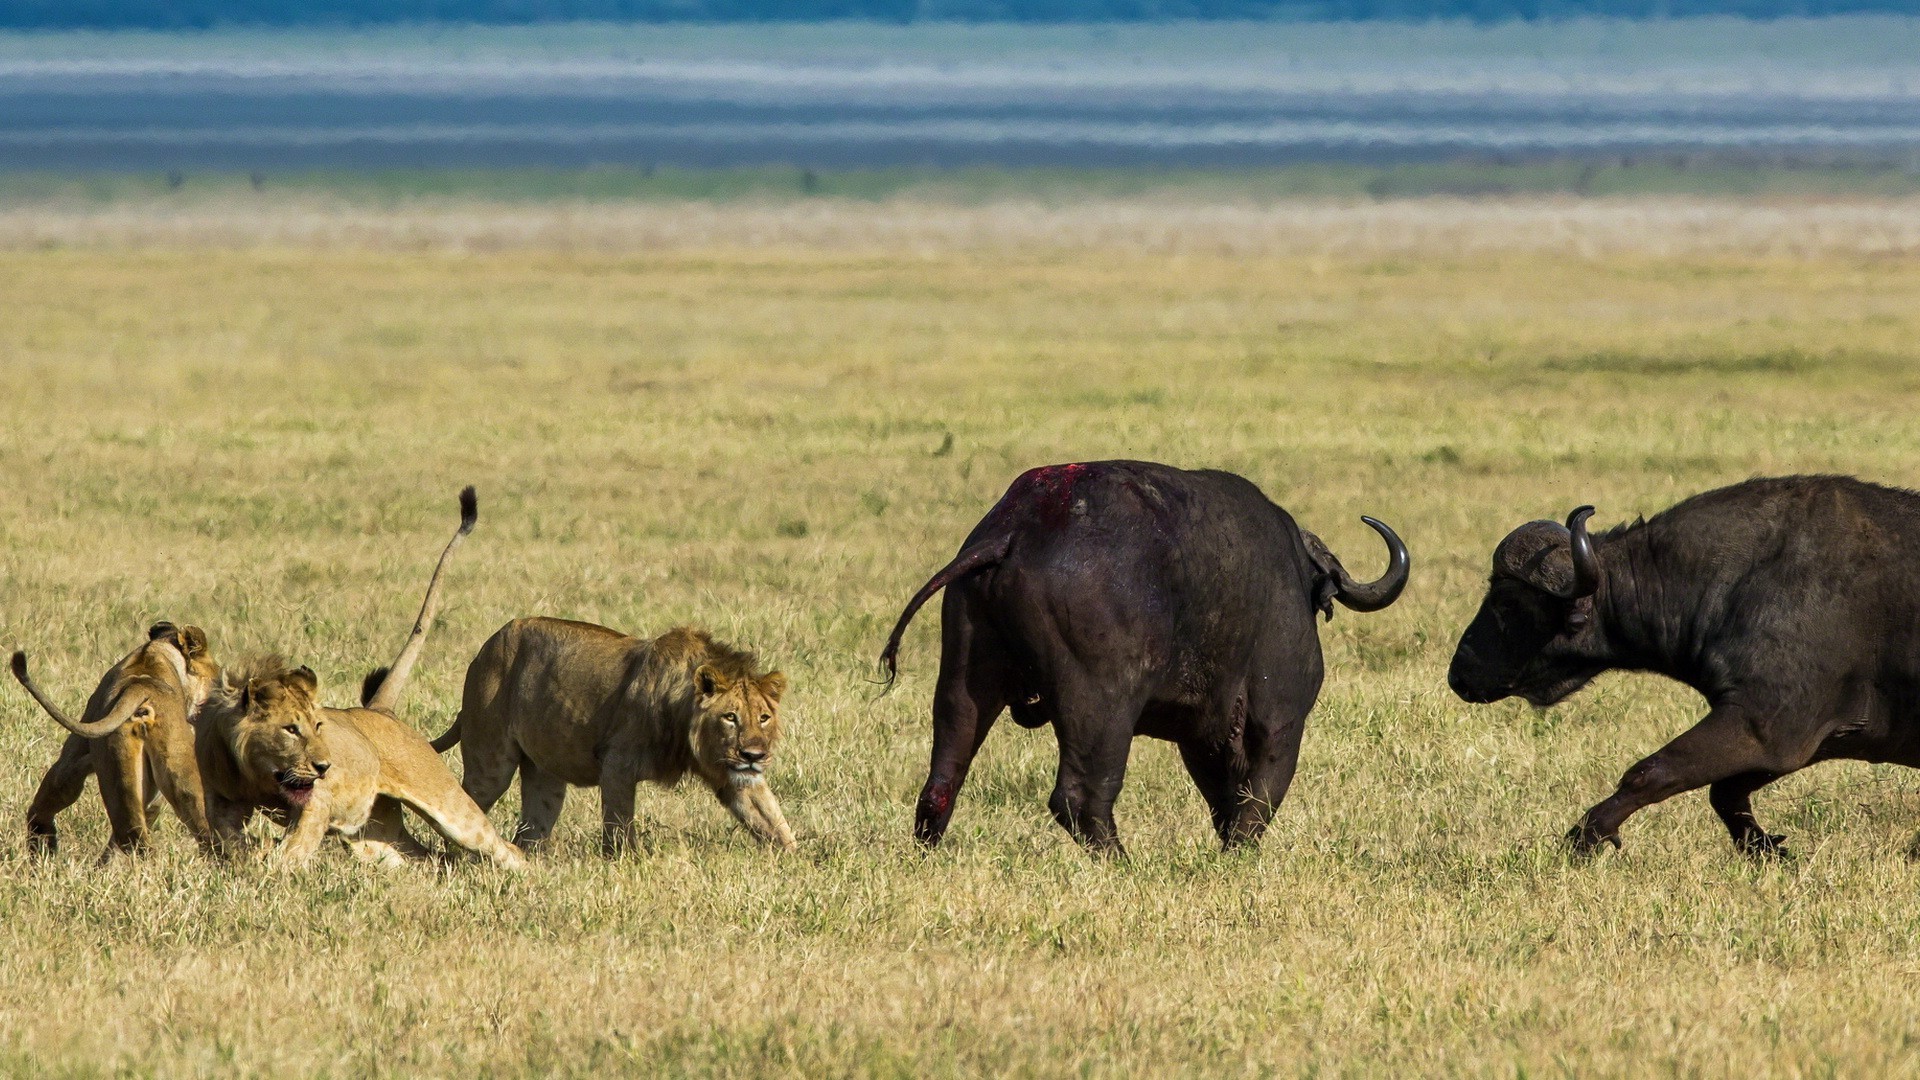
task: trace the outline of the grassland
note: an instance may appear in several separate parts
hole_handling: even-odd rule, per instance
[[[1316,163],[1257,168],[909,168],[833,169],[790,166],[723,168],[648,167],[329,170],[242,173],[230,171],[0,172],[0,210],[19,206],[107,209],[143,202],[145,209],[178,212],[247,205],[281,207],[290,200],[413,210],[424,200],[480,201],[523,207],[554,203],[785,203],[802,197],[828,203],[901,201],[996,208],[1013,201],[1061,208],[1091,201],[1152,200],[1191,205],[1269,205],[1275,202],[1423,198],[1587,197],[1902,198],[1920,195],[1920,165],[1888,160],[1885,154],[1670,154],[1484,157],[1374,164]]]
[[[149,861],[94,868],[106,823],[91,793],[70,815],[61,857],[32,867],[18,838],[0,845],[0,1068],[54,1074],[1389,1075],[1872,1075],[1919,1071],[1920,869],[1904,853],[1920,821],[1920,775],[1831,764],[1768,788],[1758,809],[1800,852],[1789,864],[1738,859],[1697,794],[1637,816],[1620,853],[1573,865],[1556,838],[1631,762],[1692,722],[1699,702],[1652,677],[1612,676],[1555,711],[1461,705],[1441,679],[1497,538],[1516,523],[1590,501],[1612,522],[1754,473],[1836,470],[1907,484],[1920,475],[1920,212],[1910,203],[1450,202],[1231,207],[1158,201],[948,207],[890,202],[510,206],[454,200],[364,209],[268,196],[256,205],[15,206],[0,221],[0,644],[33,649],[42,682],[73,703],[156,617],[205,625],[222,655],[277,649],[312,664],[337,702],[399,645],[464,482],[480,487],[482,522],[450,574],[449,604],[402,714],[426,732],[450,719],[466,658],[501,620],[546,611],[644,631],[692,621],[759,648],[791,675],[790,736],[772,778],[802,839],[796,856],[761,853],[698,791],[643,792],[645,851],[611,864],[595,855],[593,798],[575,794],[551,857],[520,879],[482,871],[373,873],[336,855],[292,877],[205,864],[172,823]],[[990,738],[942,850],[910,844],[911,801],[923,776],[937,618],[915,626],[897,690],[877,696],[870,665],[893,614],[1021,468],[1123,454],[1245,472],[1365,574],[1380,562],[1361,512],[1391,521],[1414,547],[1415,583],[1394,609],[1325,626],[1329,680],[1308,731],[1298,780],[1262,850],[1221,857],[1171,748],[1139,742],[1118,811],[1130,861],[1089,861],[1046,815],[1052,738],[1005,725]],[[24,695],[0,687],[0,811],[15,821],[58,740]]]

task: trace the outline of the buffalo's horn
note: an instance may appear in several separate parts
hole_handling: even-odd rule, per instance
[[[1390,566],[1380,578],[1370,583],[1357,583],[1336,562],[1335,571],[1338,588],[1336,598],[1346,607],[1357,612],[1377,611],[1391,605],[1405,588],[1410,576],[1410,559],[1405,543],[1386,525],[1373,517],[1363,516],[1361,520],[1380,534],[1390,550]]]
[[[1586,505],[1574,510],[1567,519],[1566,526],[1569,533],[1570,553],[1573,571],[1573,579],[1568,589],[1554,593],[1563,599],[1577,599],[1590,596],[1597,590],[1599,579],[1598,561],[1585,522],[1594,512],[1594,506]]]

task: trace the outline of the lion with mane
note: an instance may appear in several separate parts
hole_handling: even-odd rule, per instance
[[[223,851],[246,848],[246,824],[260,811],[288,830],[274,857],[285,865],[309,862],[327,835],[339,835],[358,858],[389,865],[435,854],[406,832],[402,809],[419,813],[450,843],[513,870],[525,866],[521,851],[498,836],[482,810],[467,797],[425,737],[396,719],[393,712],[436,613],[441,576],[452,555],[478,516],[472,487],[461,492],[461,524],[436,567],[414,629],[392,667],[368,685],[363,707],[343,709],[324,707],[317,702],[318,680],[312,671],[271,658],[242,667],[208,701],[198,725],[196,755],[206,792],[208,823]]]
[[[633,845],[636,786],[644,780],[672,787],[685,773],[693,772],[759,841],[788,850],[796,846],[793,835],[765,780],[765,770],[780,734],[779,700],[788,683],[780,672],[759,672],[753,655],[716,642],[706,632],[682,627],[647,641],[597,625],[551,618],[526,618],[507,623],[484,644],[467,671],[461,710],[451,728],[432,744],[436,751],[463,746],[465,792],[483,809],[491,809],[519,772],[522,809],[514,839],[530,850],[546,841],[560,813],[568,785],[600,788],[603,851],[610,855]]]

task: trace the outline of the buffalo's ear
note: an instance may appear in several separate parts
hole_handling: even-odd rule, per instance
[[[777,703],[788,687],[788,681],[782,672],[776,671],[759,677],[757,683],[760,693]]]
[[[729,680],[714,665],[704,664],[696,670],[694,678],[697,692],[702,697],[711,697],[726,691],[732,686]]]
[[[287,678],[289,682],[304,688],[305,692],[310,696],[317,692],[317,678],[313,671],[306,666],[303,665],[288,673]]]
[[[179,627],[177,642],[184,656],[190,660],[205,657],[208,652],[208,641],[204,630],[196,626]]]
[[[1314,568],[1314,576],[1309,590],[1312,609],[1321,613],[1329,623],[1333,613],[1333,601],[1339,590],[1338,578],[1341,565],[1319,537],[1304,529],[1300,529],[1300,535],[1308,557]]]

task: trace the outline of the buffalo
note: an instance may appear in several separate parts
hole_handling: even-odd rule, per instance
[[[1562,701],[1608,669],[1651,671],[1685,683],[1707,699],[1708,712],[1698,723],[1626,771],[1613,795],[1589,809],[1567,838],[1584,855],[1606,842],[1618,848],[1621,824],[1639,809],[1702,786],[1736,846],[1751,855],[1782,855],[1784,839],[1756,822],[1750,799],[1763,786],[1818,761],[1840,759],[1920,765],[1920,494],[1832,475],[1757,479],[1694,496],[1651,518],[1592,535],[1585,526],[1592,507],[1575,509],[1565,525],[1539,520],[1516,528],[1496,547],[1487,595],[1458,644],[1447,679],[1457,695],[1471,704],[1518,696],[1541,708]]]
[[[902,637],[918,608],[943,587],[942,653],[933,706],[934,737],[929,775],[916,805],[915,837],[926,846],[941,841],[975,753],[1004,709],[1026,728],[1054,725],[1060,760],[1048,808],[1070,835],[1093,851],[1121,852],[1112,814],[1135,735],[1172,740],[1207,804],[1224,848],[1258,840],[1290,787],[1303,729],[1324,677],[1314,613],[1332,614],[1332,600],[1360,613],[1384,609],[1400,595],[1410,575],[1407,548],[1387,525],[1363,517],[1391,549],[1390,567],[1377,582],[1356,582],[1323,544],[1245,478],[1224,471],[1190,471],[1134,460],[1042,466],[1020,475],[971,533],[957,556],[922,586],[901,613],[880,659],[891,683]]]

